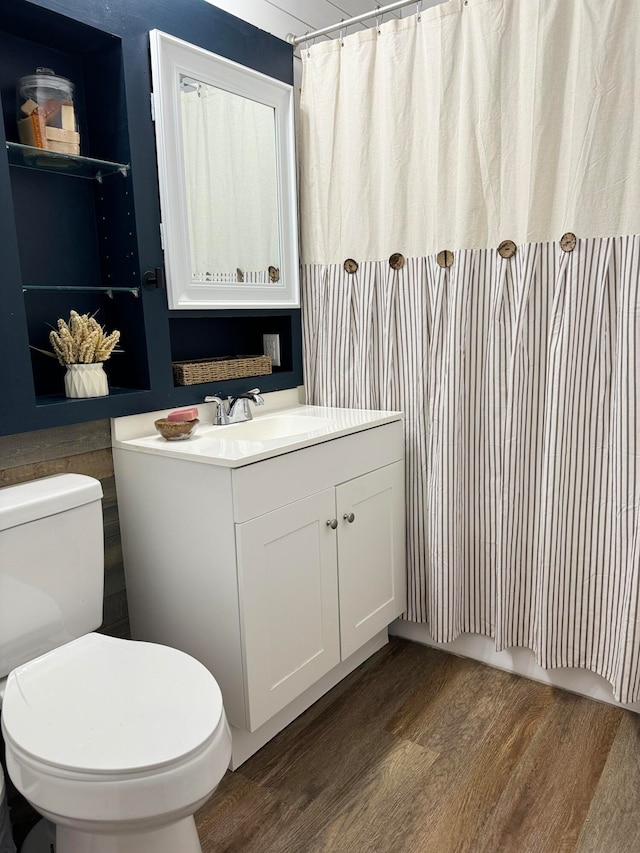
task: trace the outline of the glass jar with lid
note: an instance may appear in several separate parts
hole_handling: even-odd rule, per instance
[[[34,147],[72,155],[80,154],[80,138],[74,101],[74,85],[70,80],[56,75],[52,69],[39,67],[34,74],[21,77],[17,85],[17,100],[18,132],[21,143]]]

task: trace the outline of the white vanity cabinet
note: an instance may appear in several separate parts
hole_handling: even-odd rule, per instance
[[[386,626],[406,609],[403,430],[400,419],[245,465],[231,467],[182,458],[180,452],[152,453],[129,442],[114,442],[114,459],[132,637],[179,647],[202,661],[218,679],[239,756],[236,766],[386,641]]]
[[[236,526],[239,595],[242,613],[249,730],[256,729],[334,667],[376,635],[405,610],[404,529],[404,491],[403,462],[396,462]]]

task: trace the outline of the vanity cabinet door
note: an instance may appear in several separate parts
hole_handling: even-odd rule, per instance
[[[397,462],[340,485],[337,489],[337,514],[339,525],[338,549],[339,553],[339,587],[341,650],[343,661],[406,610],[404,482],[404,462]]]
[[[329,489],[235,526],[242,639],[243,643],[247,730],[254,731],[339,663],[340,659],[339,643],[336,530],[326,524],[335,518],[335,489]]]

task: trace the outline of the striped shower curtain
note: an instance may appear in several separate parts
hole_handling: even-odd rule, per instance
[[[403,410],[405,414],[409,620],[426,622],[435,641],[447,643],[465,631],[494,637],[498,651],[517,645],[533,649],[540,666],[588,668],[608,679],[619,702],[640,700],[640,235],[640,123],[633,121],[634,104],[640,101],[640,15],[616,0],[451,0],[420,15],[305,50],[300,120],[304,368],[308,400],[318,404]]]
[[[618,701],[631,702],[640,697],[639,615],[640,553],[640,392],[638,343],[640,339],[640,237],[583,240],[568,254],[556,243],[524,245],[509,260],[490,249],[458,252],[451,267],[440,268],[434,257],[407,260],[402,270],[392,270],[387,262],[364,264],[351,276],[339,265],[305,267],[303,311],[307,394],[312,403],[405,411],[409,590],[407,618],[427,623],[434,640],[448,643],[465,631],[495,637],[498,650],[520,645],[534,650],[540,666],[586,667],[611,681]]]

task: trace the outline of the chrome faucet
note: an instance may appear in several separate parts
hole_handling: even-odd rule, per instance
[[[255,406],[260,406],[264,404],[264,400],[258,388],[254,388],[234,398],[229,397],[229,408],[228,415],[230,423],[238,423],[252,419],[252,412],[248,402],[253,402]]]
[[[235,397],[230,396],[225,400],[217,396],[206,396],[204,402],[212,402],[216,403],[216,408],[213,421],[213,425],[226,425],[244,422],[252,419],[252,413],[248,402],[252,402],[257,406],[264,405],[264,400],[257,387]]]

